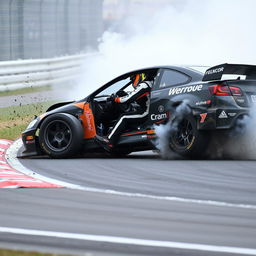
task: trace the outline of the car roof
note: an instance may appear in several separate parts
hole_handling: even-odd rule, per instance
[[[134,72],[141,72],[152,69],[173,69],[187,74],[192,77],[192,80],[202,80],[202,79],[204,75],[204,70],[205,70],[209,67],[204,66],[190,65],[161,65],[157,66],[147,67],[131,71],[127,72],[124,74],[122,75],[128,74]]]
[[[157,66],[154,66],[141,68],[139,69],[131,70],[116,77],[100,87],[90,95],[94,95],[98,93],[98,91],[102,90],[102,88],[106,87],[111,83],[112,83],[116,80],[120,79],[120,77],[124,77],[129,75],[132,73],[138,73],[136,72],[142,73],[146,71],[160,69],[173,69],[186,74],[190,76],[191,77],[191,81],[189,82],[193,82],[202,81],[202,79],[204,75],[205,74],[201,72],[191,68],[191,66],[166,65],[161,65]]]

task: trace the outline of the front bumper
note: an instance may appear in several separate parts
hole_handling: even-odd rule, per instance
[[[36,129],[30,129],[32,130],[27,130],[22,133],[22,138],[24,149],[20,154],[20,155],[17,157],[22,158],[33,156],[41,155],[42,153],[39,146],[38,138],[36,135]]]

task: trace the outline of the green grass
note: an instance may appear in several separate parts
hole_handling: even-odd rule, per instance
[[[9,91],[0,92],[0,97],[2,96],[6,96],[15,95],[31,93],[36,92],[47,91],[51,90],[51,87],[49,86],[44,86],[40,87],[31,87]]]
[[[15,106],[4,108],[0,108],[0,138],[3,139],[8,139],[13,140],[19,137],[22,131],[24,131],[28,124],[33,120],[35,115],[39,115],[45,112],[48,107],[54,103],[53,101],[49,102],[48,102],[32,104],[27,105]]]
[[[10,250],[0,249],[0,256],[58,256],[58,254],[43,253],[35,252],[30,252],[14,250]]]

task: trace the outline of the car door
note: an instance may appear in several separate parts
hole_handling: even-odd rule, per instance
[[[151,101],[149,113],[149,120],[148,120],[151,125],[164,123],[169,120],[170,112],[170,98],[169,94],[170,88],[180,85],[189,83],[191,81],[191,77],[184,73],[174,69],[168,68],[161,68],[158,73],[156,81],[152,89],[151,94]]]

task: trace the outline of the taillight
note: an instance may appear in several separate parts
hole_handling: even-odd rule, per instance
[[[233,96],[242,96],[243,94],[240,88],[231,86],[229,87]]]
[[[240,88],[232,86],[228,86],[223,84],[218,84],[210,86],[209,87],[210,92],[214,95],[229,96],[233,95],[234,96],[242,96],[243,94]]]
[[[215,85],[209,86],[209,88],[212,94],[215,95],[231,95],[231,92],[228,86],[221,84],[217,84]]]

